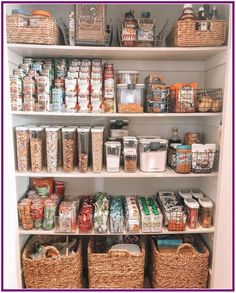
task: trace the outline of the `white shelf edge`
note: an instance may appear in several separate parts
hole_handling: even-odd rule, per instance
[[[120,172],[114,173],[110,173],[106,171],[103,169],[101,173],[94,173],[90,170],[86,173],[80,173],[76,170],[70,173],[66,173],[61,170],[58,171],[54,173],[49,173],[44,171],[36,173],[30,171],[22,173],[17,171],[15,171],[15,176],[18,177],[52,177],[75,178],[180,178],[185,177],[183,178],[194,177],[214,177],[218,176],[218,172],[214,171],[210,173],[204,173],[194,174],[196,173],[183,174],[177,173],[173,170],[168,167],[167,167],[166,171],[161,173],[153,173],[143,172],[139,170],[137,172],[133,173],[127,173],[122,170]]]
[[[151,118],[156,117],[154,118],[169,117],[221,117],[223,113],[169,113],[77,113],[55,112],[32,112],[16,111],[12,111],[11,113],[12,115],[21,116],[56,116],[61,117],[59,116],[66,117],[126,117]]]
[[[200,226],[196,229],[192,229],[186,228],[186,230],[184,231],[169,231],[164,227],[161,232],[153,232],[145,233],[140,231],[135,233],[126,232],[122,233],[113,233],[109,231],[105,233],[97,233],[93,231],[87,233],[81,232],[78,231],[74,233],[70,233],[56,232],[56,229],[54,228],[51,230],[33,229],[29,230],[25,230],[20,227],[19,226],[18,231],[19,235],[72,235],[85,236],[98,235],[102,236],[107,235],[144,235],[142,236],[149,235],[154,235],[175,234],[196,234],[200,233],[203,234],[210,233],[214,233],[215,231],[215,227],[208,228],[204,228]]]

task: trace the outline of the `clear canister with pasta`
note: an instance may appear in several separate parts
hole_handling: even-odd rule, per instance
[[[75,141],[76,133],[76,128],[72,127],[66,127],[62,128],[62,135],[63,155],[63,167],[65,172],[73,172],[74,170],[75,157],[76,149]]]
[[[104,131],[104,127],[100,126],[96,126],[98,127],[94,127],[91,129],[92,137],[92,153],[93,171],[95,173],[101,173],[102,169],[103,157],[103,141]]]
[[[29,170],[30,160],[30,146],[29,129],[28,127],[20,126],[22,127],[17,127],[15,128],[16,132],[16,143],[17,163],[17,168],[19,172],[26,172]]]
[[[44,157],[43,150],[44,135],[44,131],[43,127],[34,127],[29,129],[30,133],[30,142],[31,162],[31,166],[32,172],[39,172],[43,170],[43,155]]]
[[[50,172],[56,172],[58,167],[58,144],[59,132],[59,128],[57,127],[49,127],[45,129],[46,131],[46,149],[47,167],[47,171]]]
[[[82,126],[78,128],[77,129],[78,147],[78,158],[79,172],[83,173],[87,172],[88,168],[89,157],[90,139],[90,127],[88,126]]]

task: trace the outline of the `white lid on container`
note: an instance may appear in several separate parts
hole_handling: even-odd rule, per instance
[[[90,126],[79,126],[79,128],[77,128],[77,132],[89,132],[90,130]]]
[[[199,204],[195,199],[191,198],[185,198],[184,200],[184,204],[188,207],[193,209],[197,209],[199,208]]]
[[[135,84],[133,88],[131,90],[138,88],[144,88],[145,85],[143,84]],[[117,88],[127,88],[130,86],[127,84],[117,84]]]
[[[37,126],[35,127],[30,127],[29,130],[32,131],[42,131],[45,129],[43,127]]]
[[[45,130],[46,132],[59,131],[60,129],[60,128],[56,126],[51,126],[53,127],[46,127]]]
[[[167,140],[163,139],[155,138],[157,139],[140,139],[139,143],[143,143],[141,144],[147,143],[158,142],[162,144],[166,144],[169,142]]]
[[[139,74],[139,71],[117,71],[117,74]]]
[[[183,9],[190,8],[194,7],[191,5],[193,4],[187,4],[189,3],[185,4],[184,5]]]
[[[121,144],[121,143],[117,141],[109,141],[104,143],[106,144],[104,145],[111,147],[111,148],[115,148],[122,145]]]
[[[125,136],[124,135],[123,140],[126,140],[131,141],[129,140],[137,141],[137,138],[134,136]]]
[[[192,198],[192,195],[189,190],[185,189],[186,190],[181,189],[183,190],[179,190],[178,192],[181,197],[185,199],[186,198]]]
[[[199,203],[202,207],[209,208],[213,208],[213,203],[209,198],[205,197],[203,198],[199,198]]]
[[[26,126],[19,126],[14,129],[17,131],[26,131],[30,129]]]
[[[104,128],[106,127],[103,126],[96,126],[92,128],[91,131],[92,132],[104,132]]]
[[[199,11],[204,11],[204,7],[199,7]]]
[[[192,196],[198,199],[205,197],[204,196],[204,195],[200,189],[190,189],[190,194],[191,192]]]
[[[75,130],[75,128],[73,127],[63,127],[62,130],[62,132],[74,132]]]
[[[161,136],[137,136],[138,141],[139,140],[144,139],[161,139]]]

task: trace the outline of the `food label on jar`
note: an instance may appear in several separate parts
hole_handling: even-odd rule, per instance
[[[78,94],[81,95],[89,95],[90,92],[89,91],[90,84],[89,79],[85,78],[83,79],[78,79]]]
[[[144,41],[153,42],[154,40],[154,34],[153,30],[149,29],[150,30],[145,30],[139,29],[138,32],[138,41]]]
[[[65,91],[67,96],[72,96],[72,97],[76,95],[76,91],[77,81],[76,79],[72,79],[66,78],[65,81]]]
[[[103,105],[102,101],[94,101],[92,100],[90,107],[91,112],[96,113],[101,113],[103,109]]]
[[[24,108],[23,107],[22,97],[15,95],[11,95],[11,110],[14,111],[20,111]]]
[[[74,79],[78,79],[79,75],[80,74],[76,71],[68,71],[67,73],[67,77],[70,78]]]
[[[94,72],[96,71],[92,71],[91,76],[92,79],[102,79],[102,72],[100,71]]]
[[[39,94],[38,97],[38,111],[49,111],[50,104],[50,100],[49,95],[45,94]]]
[[[90,112],[90,106],[88,100],[84,101],[81,101],[81,99],[78,103],[78,112],[85,113]]]
[[[66,111],[69,112],[71,111],[72,112],[76,111],[77,99],[77,97],[70,97],[66,96],[65,99]]]
[[[107,78],[109,79],[105,79],[104,84],[105,89],[111,89],[109,88],[114,89],[115,83],[114,82],[114,78]]]
[[[114,88],[105,88],[104,91],[104,98],[107,99],[113,99],[115,96],[115,92]]]
[[[122,28],[122,42],[125,41],[136,41],[136,29],[134,28]]]

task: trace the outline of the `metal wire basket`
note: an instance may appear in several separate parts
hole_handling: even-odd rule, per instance
[[[206,88],[204,89],[197,89],[197,96],[196,111],[199,112],[222,112],[223,100],[223,90],[220,88],[216,89],[210,88]]]

